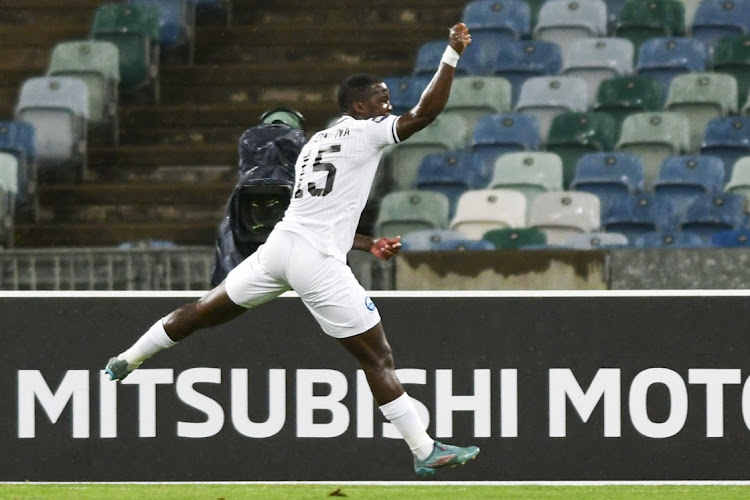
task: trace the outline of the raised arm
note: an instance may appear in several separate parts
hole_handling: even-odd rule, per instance
[[[400,116],[396,124],[396,129],[399,139],[403,141],[424,128],[437,118],[444,108],[448,99],[455,72],[455,67],[459,57],[471,42],[471,36],[468,29],[464,23],[459,23],[451,28],[447,47],[437,71],[423,92],[417,105],[406,113]]]

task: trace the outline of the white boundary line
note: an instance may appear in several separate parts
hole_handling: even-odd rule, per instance
[[[382,297],[389,298],[579,298],[660,297],[750,297],[750,290],[739,289],[717,290],[699,290],[692,289],[688,290],[544,290],[479,290],[475,291],[457,290],[433,291],[369,291],[370,296],[376,298]],[[0,291],[0,299],[5,298],[195,298],[203,296],[207,291]],[[286,292],[281,297],[297,297],[296,292]]]
[[[88,481],[80,482],[16,481],[0,482],[0,486],[5,485],[339,485],[362,486],[504,486],[604,486],[750,486],[750,481],[742,480],[699,480],[667,481],[651,480],[639,481],[632,481],[177,481],[155,482],[150,481],[138,482],[98,482]]]

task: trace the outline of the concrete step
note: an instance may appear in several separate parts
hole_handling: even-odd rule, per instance
[[[117,171],[120,167],[139,168],[153,170],[161,166],[215,166],[222,167],[233,166],[237,164],[237,141],[229,143],[177,145],[157,145],[118,147],[95,147],[89,148],[88,157],[88,165],[90,169],[95,170],[100,178],[115,177],[119,175]]]
[[[205,206],[215,207],[223,205],[231,194],[235,183],[214,181],[206,183],[165,182],[159,183],[98,183],[43,185],[40,190],[40,203],[44,206],[58,206],[62,207],[108,205],[134,205],[145,206],[172,205]]]

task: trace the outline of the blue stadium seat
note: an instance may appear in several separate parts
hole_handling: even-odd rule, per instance
[[[710,120],[707,126],[700,152],[703,155],[717,156],[722,159],[724,163],[726,180],[731,179],[733,167],[737,159],[743,156],[750,155],[750,117],[721,117]]]
[[[672,231],[662,231],[646,233],[637,237],[631,243],[634,248],[640,248],[644,249],[655,248],[701,248],[706,246],[699,236],[691,233],[685,233],[676,230]]]
[[[676,230],[677,222],[670,199],[649,193],[642,193],[619,199],[608,206],[602,217],[602,229],[608,232],[620,233],[626,235],[631,243],[641,236],[650,233]]]
[[[531,28],[531,9],[525,1],[519,0],[473,0],[465,5],[463,13],[463,21],[471,31],[473,41],[480,41],[488,35],[494,40],[499,35],[504,41],[511,40],[517,40],[530,34]]]
[[[191,65],[194,61],[195,37],[195,12],[196,6],[194,0],[129,0],[130,5],[157,7],[160,27],[159,36],[159,45],[164,50],[172,50],[179,49],[184,51],[183,61]]]
[[[680,230],[698,235],[704,243],[710,243],[712,235],[722,230],[737,229],[743,227],[746,217],[746,211],[747,199],[742,195],[726,193],[703,195],[695,198],[688,207],[680,222]]]
[[[475,162],[473,154],[467,151],[429,154],[423,158],[418,171],[415,186],[418,190],[423,190],[440,192],[446,195],[450,201],[450,209],[449,216],[453,217],[458,199],[466,190],[483,188],[489,177],[487,170],[480,162]]]
[[[406,233],[402,237],[402,251],[431,251],[436,243],[443,241],[459,240],[465,238],[462,234],[456,231],[452,231],[447,229],[425,229]]]
[[[16,159],[18,167],[18,192],[16,198],[16,217],[34,220],[38,218],[37,162],[36,143],[36,133],[32,124],[20,121],[0,121],[0,151],[12,154]]]
[[[600,198],[602,213],[606,213],[609,206],[619,200],[642,192],[644,188],[643,167],[642,161],[638,155],[632,153],[618,152],[600,152],[585,154],[579,159],[574,177],[569,188],[576,191],[585,191],[595,194]]]
[[[389,90],[390,102],[393,107],[393,114],[400,115],[408,111],[417,103],[422,92],[426,87],[431,77],[417,77],[409,75],[405,76],[393,76],[382,78]]]
[[[750,33],[750,0],[701,0],[695,12],[691,28],[691,36],[703,42],[710,51],[714,49],[721,38],[738,35],[746,35]]]
[[[721,193],[725,182],[725,172],[722,160],[718,157],[695,155],[685,155],[665,158],[661,165],[658,178],[653,187],[654,192],[661,195],[670,196],[677,210],[684,211],[695,198],[703,195]]]
[[[507,113],[505,114],[493,114],[482,117],[477,122],[470,144],[470,148],[475,157],[488,168],[493,168],[496,158],[507,152],[539,150],[541,139],[538,121],[536,117],[519,113]]]
[[[623,248],[628,246],[629,242],[628,238],[624,234],[617,233],[594,231],[594,232],[574,234],[568,237],[562,242],[562,246],[574,249],[581,250],[609,249],[618,248]]]
[[[482,251],[495,250],[494,245],[489,241],[481,239],[472,239],[465,238],[461,239],[443,240],[434,244],[432,248],[433,251]]]
[[[687,37],[660,37],[646,40],[640,48],[638,55],[635,71],[638,75],[645,76],[662,81],[665,89],[669,89],[673,77],[679,74],[705,71],[707,63],[707,50],[703,43],[699,40]]]
[[[719,231],[712,235],[710,241],[711,246],[716,247],[750,247],[750,228],[740,228],[738,229],[731,229]]]
[[[558,75],[561,71],[563,59],[561,49],[556,43],[533,40],[523,40],[521,41],[509,41],[500,45],[498,54],[491,69],[492,74],[505,78],[511,83],[513,90],[512,105],[516,103],[523,84],[529,77]]]

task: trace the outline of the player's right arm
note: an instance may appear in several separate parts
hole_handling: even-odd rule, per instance
[[[423,92],[417,105],[407,112],[400,116],[396,124],[396,130],[399,140],[403,141],[424,128],[437,118],[444,108],[450,95],[450,90],[455,73],[455,67],[445,61],[447,56],[444,56],[435,74]],[[449,37],[448,44],[459,56],[471,42],[471,36],[468,29],[464,23],[459,23],[451,28]]]

